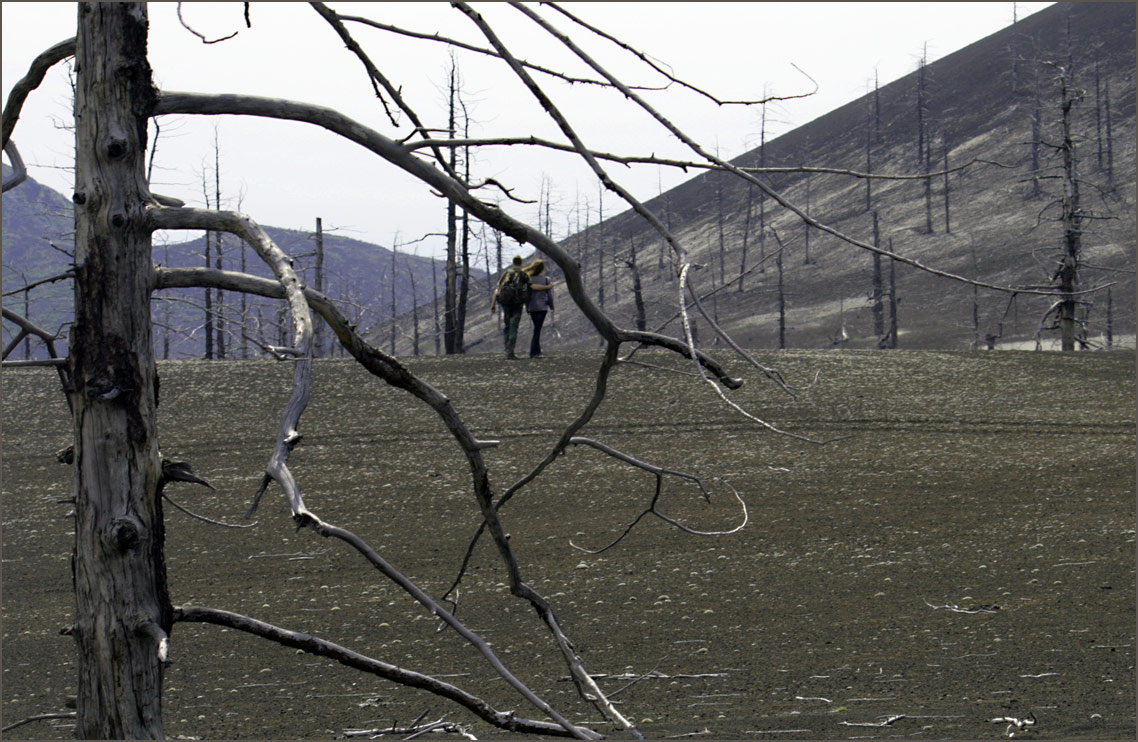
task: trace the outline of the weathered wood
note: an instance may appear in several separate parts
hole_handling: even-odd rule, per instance
[[[151,344],[150,294],[154,283],[150,234],[144,212],[151,200],[143,172],[148,120],[156,96],[146,55],[147,17],[144,3],[81,3],[78,8],[76,100],[75,285],[75,319],[70,340],[70,397],[73,405],[76,536],[73,563],[76,609],[73,634],[78,646],[77,738],[84,739],[162,739],[161,696],[165,643],[172,621],[163,554],[164,532],[159,491],[161,472],[156,430],[157,380]]]

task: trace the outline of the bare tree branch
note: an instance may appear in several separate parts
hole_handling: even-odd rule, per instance
[[[180,24],[187,30],[202,41],[202,43],[208,45],[218,43],[235,37],[240,32],[236,31],[226,36],[211,40],[207,39],[207,37],[194,29],[184,20],[182,13],[183,2],[177,2],[177,16]],[[248,25],[248,17],[246,14],[246,21]],[[248,8],[246,3],[246,12]]]
[[[432,33],[417,32],[358,16],[351,16],[337,13],[337,17],[343,21],[352,22],[412,38],[433,41],[494,58],[501,56],[492,50],[440,35],[438,32]],[[608,83],[595,79],[574,77],[559,71],[521,60],[524,67],[572,84],[584,84],[605,87],[611,87]],[[668,86],[660,87],[630,86],[637,90],[664,90]]]
[[[676,77],[670,72],[663,69],[647,55],[635,48],[575,16],[556,3],[544,3],[571,20],[578,25],[624,49],[638,58],[655,71],[666,78],[671,83],[677,84],[710,100],[719,106],[730,105],[742,105],[746,106],[759,105],[771,102],[799,99],[814,95],[818,89],[817,82],[795,65],[791,65],[809,79],[814,86],[814,90],[808,93],[788,96],[773,96],[758,100],[723,100]]]
[[[481,699],[443,681],[368,657],[331,642],[303,633],[287,630],[237,613],[202,607],[183,606],[175,608],[174,622],[188,622],[209,623],[235,629],[268,639],[280,644],[332,659],[345,665],[408,686],[423,689],[462,705],[480,718],[497,727],[509,731],[531,734],[547,734],[555,736],[573,736],[583,739],[600,739],[599,735],[584,728],[571,726],[571,732],[559,725],[517,717],[511,712],[496,711]]]
[[[530,9],[518,3],[511,3],[514,7],[532,19],[596,71],[618,87],[625,96],[632,100],[699,156],[723,169],[734,173],[745,180],[757,186],[784,208],[792,212],[809,225],[833,236],[849,244],[901,262],[931,274],[968,284],[1003,292],[1040,293],[1044,292],[1003,286],[977,281],[927,266],[914,259],[905,257],[849,236],[830,226],[818,221],[790,202],[780,193],[764,182],[713,154],[706,151],[696,142],[610,73],[594,61],[567,36],[551,26]],[[683,252],[676,241],[654,217],[645,217],[678,253],[681,263],[686,262],[682,257]],[[601,181],[608,187],[627,201],[637,213],[646,214],[647,210],[630,196],[625,196],[622,189],[612,188],[606,176]],[[586,157],[595,170],[601,172],[594,159]],[[559,115],[548,107],[550,113],[560,125]],[[515,70],[518,75],[525,75],[524,70]],[[545,107],[544,94],[540,94]],[[455,3],[461,7],[466,7],[460,3]],[[470,16],[474,11],[467,11]]]
[[[871,180],[924,180],[962,171],[977,165],[987,165],[1011,169],[1015,166],[981,158],[975,158],[966,163],[944,170],[926,173],[894,175],[859,171],[850,169],[806,166],[780,167],[754,167],[738,166],[739,171],[756,175],[779,174],[831,174]],[[533,136],[458,139],[431,139],[407,141],[402,144],[412,150],[428,147],[443,147],[450,148],[504,146],[532,146],[570,153],[578,152],[573,146]],[[686,171],[690,169],[725,172],[733,172],[732,168],[720,166],[715,163],[665,158],[654,155],[621,155],[593,150],[589,152],[597,159],[627,165],[642,164],[672,167]]]
[[[2,143],[6,148],[22,110],[23,105],[28,95],[39,86],[51,66],[75,54],[76,37],[73,37],[60,42],[49,48],[36,57],[31,64],[28,73],[13,85],[2,113]]]
[[[308,403],[311,368],[312,319],[297,275],[293,269],[291,259],[280,250],[260,227],[245,215],[233,212],[222,212],[183,208],[153,207],[147,212],[150,228],[171,230],[192,229],[230,232],[244,239],[273,271],[287,298],[293,327],[293,346],[299,353],[294,372],[293,391],[282,417],[276,445],[266,469],[267,474],[275,480],[286,494],[295,518],[306,513],[299,487],[287,466],[289,454],[301,438],[296,426]]]
[[[326,320],[346,349],[367,369],[393,386],[405,389],[432,407],[451,431],[470,463],[475,494],[483,515],[483,524],[478,531],[488,528],[509,571],[512,593],[530,602],[551,631],[567,662],[572,675],[585,696],[590,696],[598,703],[605,704],[604,696],[589,676],[560,627],[552,608],[545,599],[522,581],[520,570],[492,500],[487,467],[480,451],[497,443],[474,439],[446,396],[412,374],[395,359],[366,344],[333,305],[315,291],[305,290],[306,298]],[[282,296],[285,290],[279,283],[243,274],[205,269],[173,269],[158,267],[156,271],[157,288],[215,285],[234,290],[244,290],[268,296]],[[351,543],[379,569],[403,586],[405,580],[365,544],[352,534],[319,521],[314,515],[306,511],[294,516],[298,525],[311,527],[324,535],[334,535]],[[454,618],[408,581],[405,589],[451,626]],[[266,473],[254,500],[260,497],[270,478]],[[625,726],[636,731],[626,720]]]
[[[454,200],[475,217],[522,244],[532,244],[552,259],[563,272],[567,289],[588,320],[605,340],[636,341],[681,352],[682,342],[650,333],[640,333],[621,329],[587,296],[579,265],[560,245],[539,231],[505,213],[498,205],[486,203],[474,197],[462,184],[413,154],[403,146],[332,109],[285,100],[239,95],[207,95],[169,92],[161,94],[155,110],[156,115],[179,113],[213,115],[223,114],[246,115],[307,122],[336,133],[360,145],[422,181],[446,197]],[[726,385],[738,384],[715,359],[697,351],[699,362]]]
[[[9,139],[4,145],[3,150],[8,155],[11,162],[13,171],[12,175],[4,179],[2,183],[2,191],[6,192],[14,188],[26,180],[28,176],[27,169],[17,148],[14,141]]]
[[[737,491],[731,486],[732,491],[742,508],[742,521],[735,527],[725,531],[702,531],[691,528],[660,512],[657,507],[663,492],[663,479],[666,474],[690,481],[697,485],[705,500],[710,501],[710,492],[701,479],[697,476],[652,465],[590,438],[575,437],[571,440],[572,444],[589,446],[609,456],[646,471],[654,475],[656,479],[655,491],[648,506],[629,523],[619,537],[607,545],[598,549],[592,550],[581,547],[570,541],[571,547],[592,554],[598,554],[612,548],[625,538],[645,515],[651,514],[692,535],[709,536],[729,535],[742,529],[749,521],[746,505]]]

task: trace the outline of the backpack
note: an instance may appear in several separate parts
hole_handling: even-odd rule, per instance
[[[522,270],[511,267],[503,276],[498,289],[498,303],[512,305],[523,304],[527,301],[530,293],[530,276]]]

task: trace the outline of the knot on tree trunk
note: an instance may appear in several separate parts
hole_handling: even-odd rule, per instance
[[[112,522],[108,530],[111,544],[120,551],[124,552],[129,551],[137,547],[141,540],[142,523],[132,515],[118,517]]]

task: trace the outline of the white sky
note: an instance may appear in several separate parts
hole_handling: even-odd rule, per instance
[[[794,65],[818,81],[817,95],[768,107],[768,140],[867,93],[876,74],[882,86],[914,70],[925,45],[930,63],[1012,23],[1012,2],[952,3],[569,2],[565,8],[671,66],[677,76],[725,100],[801,94],[813,88]],[[367,152],[310,125],[239,117],[164,116],[153,189],[201,207],[203,171],[212,182],[214,126],[221,146],[221,180],[224,205],[244,211],[263,224],[311,231],[318,216],[326,229],[386,246],[444,230],[445,206],[425,189]],[[409,133],[405,118],[397,130],[384,114],[357,59],[307,3],[252,2],[252,29],[245,28],[242,3],[184,3],[185,22],[211,39],[238,32],[235,38],[207,46],[178,23],[176,2],[150,3],[150,55],[157,85],[166,90],[239,93],[286,98],[332,107],[395,139]],[[619,94],[537,77],[591,148],[603,151],[691,158],[686,149]],[[544,177],[552,187],[555,237],[563,237],[575,202],[588,200],[596,221],[597,187],[593,176],[572,158],[529,148],[492,148],[476,154],[471,178],[496,177],[524,198],[537,200]],[[457,54],[474,137],[536,135],[564,140],[523,87],[498,63],[461,51]],[[66,67],[59,64],[27,102],[13,137],[34,179],[67,195],[72,188],[70,117],[70,90]],[[349,23],[350,31],[429,125],[446,127],[447,47]],[[676,87],[646,95],[653,106],[704,145],[729,159],[759,145],[759,107],[719,106]],[[3,94],[5,98],[38,52],[75,33],[75,3],[2,3]],[[331,2],[337,11],[487,46],[474,24],[445,2],[393,3]],[[595,78],[557,46],[557,42],[503,2],[475,4],[519,58]],[[657,85],[661,79],[627,55],[590,36],[574,33],[591,55],[630,83]],[[638,197],[646,199],[692,176],[651,166],[631,170],[613,165],[609,172]],[[506,203],[504,209],[536,224],[537,205]],[[432,237],[413,248],[420,254],[442,254],[444,240]],[[570,22],[549,8],[532,6],[560,29],[571,30]],[[1016,3],[1020,20],[1050,4]],[[604,200],[605,217],[623,210],[609,193]]]

